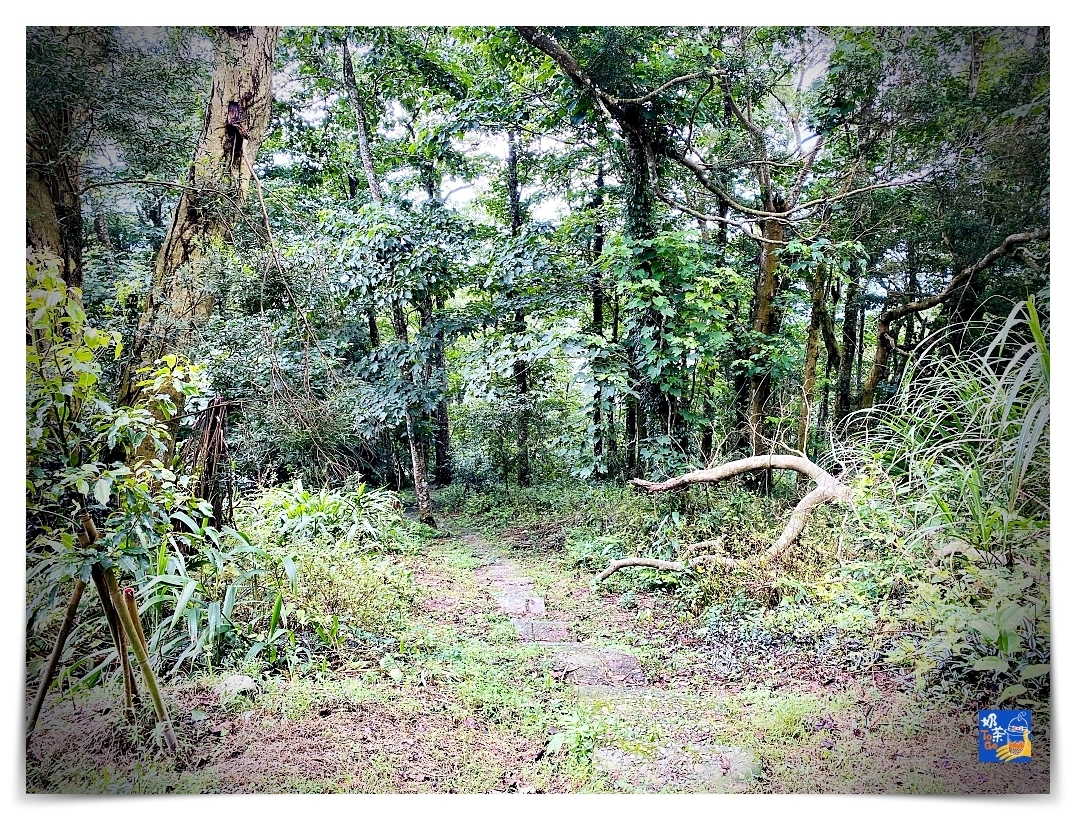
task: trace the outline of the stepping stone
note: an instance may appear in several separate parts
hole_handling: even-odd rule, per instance
[[[242,674],[232,674],[222,680],[214,687],[214,691],[222,705],[227,703],[238,695],[250,691],[255,691],[259,688],[257,682],[249,676]]]
[[[495,593],[494,597],[499,608],[507,614],[524,615],[530,614],[539,616],[544,615],[546,610],[544,601],[541,597],[525,594],[515,590],[510,590],[500,594]]]
[[[679,791],[743,791],[747,784],[761,775],[761,768],[752,753],[744,748],[731,746],[667,746],[659,748],[653,756],[626,752],[616,746],[597,748],[594,755],[595,767],[614,784],[640,791],[659,792],[670,788]]]
[[[518,575],[519,571],[517,568],[505,562],[498,562],[480,570],[487,580],[494,581],[520,582],[531,583],[530,579]]]
[[[499,591],[508,593],[534,590],[534,584],[529,578],[522,578],[499,579],[493,579],[489,581],[489,584]]]
[[[532,641],[546,643],[561,642],[571,638],[569,626],[566,622],[554,621],[544,621],[513,618],[512,622],[520,639],[524,641]]]
[[[612,649],[595,647],[583,644],[568,644],[556,648],[553,660],[553,668],[563,671],[565,680],[577,685],[596,686],[640,685],[645,684],[645,673],[637,657],[627,653]]]

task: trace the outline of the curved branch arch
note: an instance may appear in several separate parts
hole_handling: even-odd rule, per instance
[[[699,555],[687,561],[674,562],[640,557],[625,558],[613,562],[595,578],[596,583],[604,580],[620,569],[633,566],[642,566],[673,571],[686,571],[700,566],[716,564],[734,568],[750,565],[763,565],[780,557],[802,533],[811,512],[817,507],[827,503],[852,504],[853,490],[818,465],[804,457],[772,454],[744,458],[713,468],[693,471],[661,482],[651,482],[636,478],[630,482],[636,489],[652,494],[682,489],[694,484],[715,483],[748,472],[766,469],[786,469],[795,471],[814,481],[816,486],[801,499],[794,509],[782,533],[766,551],[746,559],[733,558],[719,553]],[[720,539],[689,545],[683,549],[688,553],[697,552],[700,548],[720,549],[722,545]]]

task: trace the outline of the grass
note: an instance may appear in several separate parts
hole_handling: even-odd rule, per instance
[[[117,687],[105,685],[72,700],[48,703],[28,761],[27,788],[32,791],[131,792],[479,792],[491,791],[602,792],[632,790],[596,764],[596,752],[609,747],[653,761],[664,748],[689,756],[707,748],[730,746],[747,749],[759,763],[758,777],[737,788],[761,792],[969,792],[1042,791],[1049,772],[1049,729],[1036,739],[1036,759],[1031,766],[984,769],[975,762],[966,709],[906,691],[886,675],[842,671],[820,662],[813,643],[751,643],[717,631],[686,608],[677,594],[647,582],[628,586],[628,593],[592,585],[557,537],[558,527],[521,528],[517,523],[491,544],[532,578],[553,617],[569,621],[585,642],[635,653],[642,661],[649,685],[625,689],[568,686],[551,674],[549,650],[520,641],[476,578],[475,569],[488,562],[491,548],[463,537],[430,540],[421,554],[400,557],[419,591],[410,620],[381,658],[353,658],[319,673],[262,676],[259,690],[221,706],[212,690],[220,675],[196,677],[167,687],[182,751],[173,761],[145,742],[148,726],[135,733],[122,723]],[[722,650],[741,663],[738,677],[717,674]],[[451,518],[453,533],[470,522]],[[695,788],[672,782],[670,791]]]

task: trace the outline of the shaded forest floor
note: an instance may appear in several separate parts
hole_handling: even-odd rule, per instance
[[[1050,754],[1048,731],[1036,731],[1033,761],[1026,765],[979,764],[972,714],[952,703],[931,701],[908,691],[900,680],[881,672],[851,673],[812,650],[721,641],[678,610],[663,592],[618,594],[597,588],[565,556],[555,523],[476,533],[470,521],[449,515],[441,523],[453,535],[431,541],[421,555],[405,557],[423,593],[413,626],[398,648],[382,658],[343,656],[326,670],[264,678],[254,690],[223,700],[217,688],[230,671],[170,682],[166,689],[182,750],[173,760],[146,743],[147,727],[131,728],[122,721],[119,689],[99,687],[87,695],[49,699],[27,755],[28,792],[571,792],[692,791],[922,793],[1048,793]]]

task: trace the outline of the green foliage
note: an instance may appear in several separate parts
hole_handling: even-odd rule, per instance
[[[929,350],[920,359],[893,406],[872,413],[879,426],[867,441],[896,478],[896,508],[909,516],[909,550],[929,559],[931,570],[918,572],[918,583],[903,614],[920,630],[900,641],[891,659],[912,664],[919,682],[974,680],[984,688],[1041,697],[1050,685],[1041,672],[1023,677],[1023,669],[1041,670],[1049,661],[1049,376],[1048,327],[1042,322],[1034,298],[1015,305],[1006,321],[986,334],[976,353],[948,360]]]
[[[292,488],[272,487],[239,505],[236,520],[244,532],[228,529],[218,532],[204,525],[192,533],[176,536],[185,549],[159,553],[156,574],[145,578],[139,593],[155,624],[151,647],[175,672],[183,664],[240,667],[256,660],[303,670],[318,668],[323,663],[337,664],[358,647],[375,647],[389,641],[404,627],[415,598],[415,586],[409,572],[396,564],[387,553],[412,548],[415,542],[401,518],[399,501],[388,491],[367,489],[360,483],[351,491],[310,493],[297,482]]]
[[[57,259],[36,255],[27,262],[27,430],[28,576],[38,593],[28,609],[31,624],[44,600],[53,600],[57,584],[75,575],[89,582],[91,566],[96,563],[132,574],[148,564],[157,543],[169,533],[171,516],[203,515],[205,503],[191,496],[189,476],[178,476],[157,458],[132,457],[148,439],[159,457],[164,454],[170,433],[157,418],[169,419],[177,410],[171,396],[181,394],[196,400],[204,386],[198,371],[169,355],[143,373],[143,400],[137,407],[115,407],[101,390],[101,357],[121,347],[118,334],[102,332],[88,324],[78,289],[68,289],[59,274]],[[84,512],[94,517],[103,537],[85,546],[77,540],[75,521]]]

